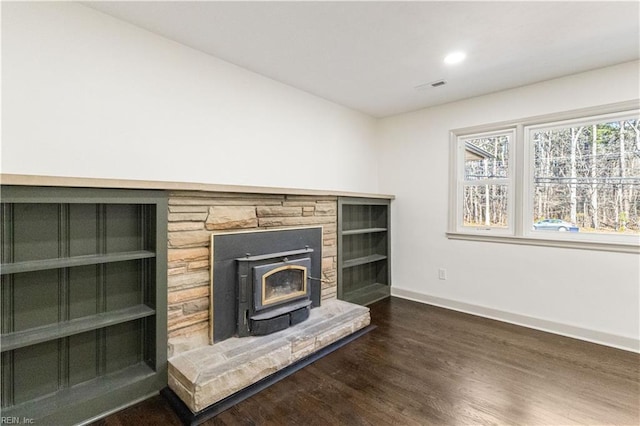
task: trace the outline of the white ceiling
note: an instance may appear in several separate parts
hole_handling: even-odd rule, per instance
[[[637,59],[640,55],[640,3],[636,1],[624,2],[443,2],[246,2],[128,1],[124,2],[82,2],[88,6],[270,78],[376,117],[387,116]],[[462,64],[452,66],[443,64],[443,57],[452,50],[465,50],[468,56]],[[441,79],[448,83],[440,88],[414,88]]]

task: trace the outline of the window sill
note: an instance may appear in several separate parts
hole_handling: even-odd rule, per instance
[[[447,232],[446,235],[449,239],[473,241],[478,241],[499,243],[551,247],[576,249],[625,253],[640,254],[640,244],[634,244],[607,242],[583,241],[536,238],[508,235],[510,236],[500,235],[488,235],[474,234],[455,232]]]

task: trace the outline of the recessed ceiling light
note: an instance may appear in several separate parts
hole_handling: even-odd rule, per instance
[[[466,57],[466,53],[465,53],[461,51],[456,51],[458,52],[453,52],[449,54],[444,58],[444,62],[447,64],[456,64],[462,62]]]

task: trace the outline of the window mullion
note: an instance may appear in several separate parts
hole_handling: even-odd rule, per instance
[[[518,236],[522,236],[525,228],[524,225],[525,215],[528,214],[529,207],[528,199],[531,198],[528,190],[525,192],[525,158],[528,158],[524,141],[524,126],[520,124],[516,126],[514,141],[512,145],[513,149],[512,173],[513,179],[511,183],[510,193],[512,194],[511,203],[514,228],[514,235]]]

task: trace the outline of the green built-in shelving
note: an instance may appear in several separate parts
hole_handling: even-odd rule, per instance
[[[347,301],[359,304],[366,305],[390,296],[390,259],[389,228],[390,224],[389,201],[384,199],[346,198],[341,197],[338,202],[338,298]]]
[[[33,420],[38,424],[72,424],[85,422],[155,393],[166,385],[166,305],[166,246],[167,202],[164,192],[128,190],[109,190],[2,186],[0,195],[1,241],[1,328],[0,332],[2,416]]]

